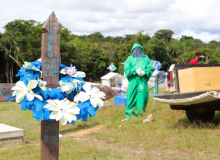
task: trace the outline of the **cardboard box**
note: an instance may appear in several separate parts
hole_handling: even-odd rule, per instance
[[[182,69],[178,70],[179,84],[180,93],[195,92],[199,91],[214,90],[220,90],[220,67],[196,67],[194,68],[190,68]]]

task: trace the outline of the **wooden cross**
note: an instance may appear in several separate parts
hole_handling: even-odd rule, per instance
[[[58,20],[56,17],[54,12],[52,12],[42,27],[45,32],[42,35],[41,59],[42,63],[42,69],[43,81],[47,81],[47,87],[55,88],[59,87],[58,80],[59,82],[59,66],[61,61],[60,56],[60,36],[61,35],[57,34],[61,28],[60,27]],[[41,160],[58,160],[59,158],[59,122],[57,121],[53,121],[43,120],[45,121],[41,121]],[[12,94],[11,88],[16,85],[14,83],[10,84],[6,83],[0,83],[0,102],[4,102],[13,95]],[[117,92],[116,92],[107,86],[97,85],[92,85],[92,87],[96,87],[102,91],[106,94],[106,99],[104,100],[107,100],[117,95]]]

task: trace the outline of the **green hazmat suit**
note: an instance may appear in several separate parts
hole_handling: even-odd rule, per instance
[[[127,91],[127,102],[125,114],[126,118],[131,118],[133,113],[136,105],[137,111],[134,115],[142,114],[143,111],[145,111],[146,106],[148,102],[149,93],[148,88],[148,81],[153,72],[153,68],[152,63],[148,56],[147,55],[143,55],[144,50],[142,46],[140,44],[134,43],[133,47],[132,47],[131,51],[133,54],[133,50],[137,47],[141,48],[142,52],[142,57],[138,58],[134,55],[129,56],[125,62],[124,67],[124,71],[129,83]],[[136,70],[141,67],[142,72],[143,70],[145,74],[144,76],[139,76],[136,72]]]

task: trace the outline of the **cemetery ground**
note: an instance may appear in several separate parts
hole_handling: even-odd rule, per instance
[[[75,125],[68,125],[62,126],[60,123],[60,133],[64,136],[61,137],[59,146],[60,152],[59,158],[63,160],[103,159],[124,159],[128,160],[133,159],[137,160],[176,159],[180,160],[195,159],[220,159],[220,141],[219,137],[220,121],[220,113],[216,113],[214,121],[210,123],[197,125],[194,123],[190,123],[186,116],[184,111],[179,111],[171,110],[168,105],[157,103],[156,107],[153,106],[153,99],[150,97],[146,111],[146,115],[134,118],[127,121],[121,121],[124,117],[124,107],[114,107],[114,99],[109,100],[113,105],[99,109],[96,116],[92,118],[89,118],[88,122],[77,121]],[[20,128],[25,130],[25,140],[24,145],[20,146],[12,145],[0,145],[0,160],[36,160],[40,159],[40,123],[36,119],[32,118],[32,111],[22,111],[19,105],[14,102],[8,104],[1,101],[0,106],[0,123],[9,125]],[[154,118],[153,122],[142,123],[144,121],[151,112]],[[96,132],[90,132],[93,130],[85,130],[95,128]]]

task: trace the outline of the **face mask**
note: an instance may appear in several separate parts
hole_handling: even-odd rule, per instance
[[[141,57],[142,51],[139,47],[138,47],[134,49],[133,54],[135,57]]]
[[[202,59],[203,58],[199,57],[198,61],[202,61]]]

